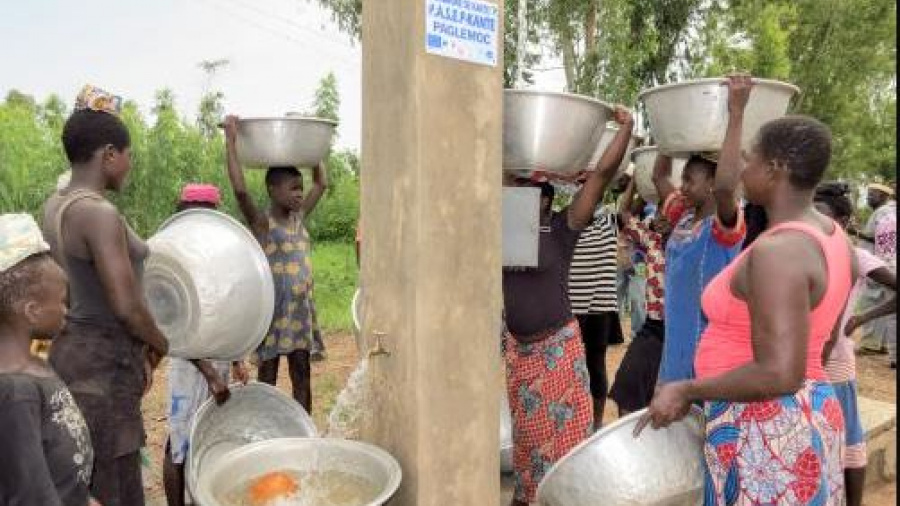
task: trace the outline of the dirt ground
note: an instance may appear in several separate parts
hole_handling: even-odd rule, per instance
[[[357,352],[352,335],[348,333],[329,334],[325,338],[328,356],[327,360],[313,364],[313,416],[320,431],[327,427],[326,418],[337,396],[357,362]],[[150,476],[147,480],[147,504],[151,506],[165,505],[162,483],[161,462],[167,428],[166,424],[167,400],[166,368],[164,363],[156,375],[154,387],[145,399],[143,407],[145,423],[148,435],[147,449],[151,460]],[[896,373],[888,368],[887,358],[883,356],[860,356],[857,361],[860,395],[892,403],[896,403]],[[882,485],[878,489],[868,492],[865,502],[867,506],[893,506],[896,502],[896,481]],[[627,345],[618,345],[610,348],[607,363],[609,374],[613,378]],[[286,371],[286,364],[282,363],[277,386],[289,394],[289,382]],[[609,421],[615,419],[615,405],[608,403],[604,418]]]

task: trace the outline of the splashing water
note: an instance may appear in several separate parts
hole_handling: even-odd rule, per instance
[[[290,493],[280,494],[276,497],[262,499],[256,498],[248,492],[253,486],[254,479],[244,480],[219,498],[225,506],[361,506],[371,503],[379,493],[379,489],[375,483],[358,475],[334,470],[320,471],[302,471],[285,470],[277,473],[294,479],[295,487]]]
[[[370,408],[369,403],[371,391],[371,379],[368,374],[369,358],[363,358],[351,374],[344,389],[339,394],[335,404],[328,416],[328,428],[324,437],[355,440],[359,438],[360,431]]]

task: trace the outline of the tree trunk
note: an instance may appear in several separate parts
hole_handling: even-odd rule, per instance
[[[560,26],[560,42],[567,85],[567,91],[574,93],[577,92],[577,58],[575,52],[573,39],[570,26]]]

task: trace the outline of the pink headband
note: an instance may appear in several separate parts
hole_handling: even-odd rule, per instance
[[[186,184],[182,190],[180,200],[183,203],[191,202],[196,203],[207,203],[215,205],[219,205],[221,200],[219,189],[215,185],[207,184]]]

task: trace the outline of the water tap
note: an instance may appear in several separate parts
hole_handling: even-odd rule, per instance
[[[374,331],[373,334],[375,336],[376,340],[375,346],[368,352],[368,357],[371,358],[377,356],[390,356],[391,354],[384,346],[382,340],[386,333],[378,331]]]

